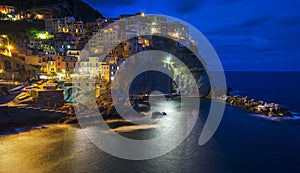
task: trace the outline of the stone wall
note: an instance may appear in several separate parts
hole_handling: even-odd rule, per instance
[[[62,89],[58,89],[56,90],[37,90],[30,92],[30,94],[34,99],[34,104],[38,105],[41,107],[49,107],[54,108],[58,107],[63,106],[64,102],[64,93],[63,95],[64,90]]]
[[[17,58],[4,56],[5,55],[0,55],[0,79],[11,80],[22,81],[26,81],[26,79],[29,79],[35,77],[40,71],[40,70],[33,67],[34,66],[29,65]]]

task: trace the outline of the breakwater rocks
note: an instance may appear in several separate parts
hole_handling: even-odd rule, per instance
[[[283,108],[277,104],[273,103],[269,103],[262,101],[257,101],[253,99],[251,99],[246,96],[224,96],[219,99],[225,102],[230,105],[244,108],[244,109],[260,114],[273,117],[277,116],[280,117],[288,116],[292,116],[292,114],[290,110]]]

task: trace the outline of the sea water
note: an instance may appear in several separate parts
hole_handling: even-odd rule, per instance
[[[119,172],[238,172],[300,172],[300,125],[299,121],[270,121],[243,109],[227,105],[219,127],[211,140],[203,146],[198,146],[198,140],[210,106],[210,100],[202,99],[200,112],[198,120],[190,135],[178,146],[172,151],[160,157],[148,160],[138,161],[125,160],[112,156],[101,150],[89,140],[79,127],[67,125],[51,125],[44,129],[37,129],[13,135],[0,135],[0,172]],[[239,94],[265,101],[278,103],[294,112],[300,112],[299,102],[300,94],[298,90],[300,82],[299,73],[293,72],[278,73],[252,72],[232,72],[226,73],[228,86],[232,87]],[[140,139],[146,139],[158,136],[167,128],[163,119],[155,126],[149,126],[141,125],[135,126],[115,120],[108,123],[112,129],[116,129],[119,134],[129,138]],[[170,101],[170,105],[177,105],[177,101]],[[155,103],[154,107],[159,107],[161,103]]]

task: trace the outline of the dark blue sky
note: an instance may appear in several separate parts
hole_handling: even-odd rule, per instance
[[[283,71],[300,70],[300,0],[203,0],[110,0],[83,0],[96,9],[106,17],[116,17],[120,14],[143,12],[150,14],[162,14],[175,17],[185,21],[193,25],[201,31],[210,41],[216,50],[223,64],[225,70],[234,70]]]

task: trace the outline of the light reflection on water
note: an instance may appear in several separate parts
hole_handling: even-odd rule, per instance
[[[129,172],[198,172],[202,170],[207,170],[215,172],[224,168],[224,157],[219,147],[215,141],[211,140],[208,145],[201,147],[197,144],[203,121],[199,120],[196,127],[189,138],[174,150],[167,154],[161,157],[149,160],[141,161],[132,161],[120,159],[109,155],[99,149],[92,143],[88,139],[80,128],[68,125],[51,125],[46,129],[39,129],[33,130],[16,135],[4,136],[0,137],[0,172]],[[167,130],[172,123],[170,117],[172,112],[168,112],[168,116],[158,120],[157,123],[150,125],[124,125],[117,120],[111,120],[108,124],[120,123],[118,127],[115,127],[115,131],[123,132],[119,134],[132,138],[141,139],[154,137]],[[174,102],[167,107],[176,106],[176,102]]]
[[[300,133],[299,121],[279,121],[281,122],[268,121],[252,116],[250,112],[235,107],[227,106],[221,123],[215,135],[208,143],[203,146],[198,145],[199,136],[203,126],[203,120],[207,116],[210,103],[206,100],[201,100],[202,106],[200,110],[200,115],[193,130],[187,139],[172,151],[160,157],[148,160],[140,161],[132,161],[117,158],[106,153],[93,144],[86,136],[83,130],[76,126],[66,125],[51,125],[45,129],[37,129],[15,135],[5,136],[0,136],[0,173],[13,172],[99,172],[107,172],[111,173],[118,172],[223,172],[295,172],[299,172],[300,138],[297,137]],[[132,139],[149,139],[157,136],[169,129],[169,128],[177,119],[171,119],[172,115],[168,113],[168,116],[157,120],[157,122],[150,125],[133,125],[123,120],[110,120],[106,122],[112,129],[119,130],[119,134]],[[162,147],[172,144],[172,138],[163,144],[156,144]],[[186,124],[181,124],[180,128],[176,129],[173,134],[179,133]],[[112,133],[112,131],[103,131],[103,133]],[[173,102],[174,106],[178,103]]]

